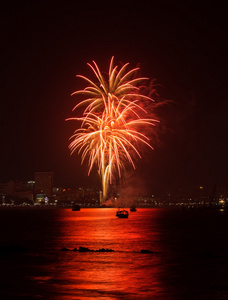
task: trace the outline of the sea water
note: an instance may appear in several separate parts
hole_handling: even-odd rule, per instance
[[[0,299],[54,299],[58,300],[87,299],[224,299],[228,299],[228,212],[224,210],[198,210],[166,209],[138,208],[136,212],[129,212],[129,219],[116,218],[116,208],[91,208],[74,211],[67,209],[29,207],[31,208],[0,208],[0,270]],[[92,250],[87,252],[80,252],[78,247],[84,247]],[[114,251],[98,251],[101,249],[106,249]]]

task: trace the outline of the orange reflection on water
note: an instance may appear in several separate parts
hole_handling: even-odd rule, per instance
[[[134,296],[140,297],[134,299],[143,299],[149,295],[152,296],[162,292],[162,284],[159,280],[159,274],[161,270],[160,258],[158,256],[146,255],[139,253],[120,252],[106,253],[93,252],[83,253],[75,252],[73,257],[68,251],[67,256],[70,254],[71,260],[67,263],[62,260],[59,261],[58,270],[58,282],[67,282],[67,286],[61,286],[61,293],[68,294],[70,290],[71,297],[69,294],[67,299],[75,299],[75,296],[82,296],[86,299],[92,296],[95,297],[108,297],[118,297],[109,299],[118,299],[125,296],[125,299],[130,299]]]
[[[63,243],[64,247],[77,248],[81,246],[90,248],[94,250],[97,250],[101,248],[111,248],[116,251],[139,251],[142,249],[153,247],[151,250],[158,252],[159,250],[157,241],[159,240],[159,233],[156,227],[156,224],[152,222],[151,213],[145,217],[146,210],[138,209],[137,213],[134,212],[130,214],[128,219],[120,219],[116,217],[116,208],[110,208],[108,209],[83,209],[79,212],[73,212],[67,209],[61,217],[61,234],[63,237]],[[153,216],[157,216],[155,212]]]
[[[124,297],[124,299],[145,299],[150,295],[151,297],[162,292],[163,288],[162,283],[159,278],[162,271],[161,256],[158,254],[144,254],[140,253],[140,249],[147,249],[151,242],[158,240],[158,234],[151,231],[151,219],[148,224],[142,221],[140,212],[138,216],[131,214],[128,219],[119,219],[115,217],[115,209],[82,209],[77,215],[67,211],[62,221],[62,230],[67,233],[65,242],[72,245],[71,248],[82,246],[87,247],[92,250],[105,249],[113,249],[115,252],[99,252],[95,251],[87,252],[70,251],[62,253],[58,263],[58,275],[60,281],[68,282],[67,287],[63,287],[62,292],[69,294],[69,289],[71,295],[66,299],[73,299],[77,296],[81,299],[86,299],[90,297],[105,297],[105,299],[118,299]]]

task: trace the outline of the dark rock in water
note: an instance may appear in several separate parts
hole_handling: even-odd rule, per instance
[[[114,250],[110,249],[106,249],[102,248],[102,249],[97,250],[97,252],[114,252]]]
[[[149,250],[142,249],[141,252],[142,253],[153,253],[153,251]]]
[[[69,251],[69,249],[64,247],[65,248],[60,249],[60,251]]]
[[[112,252],[115,250],[109,249],[104,249],[104,248],[97,250],[90,249],[86,247],[79,247],[79,249],[75,248],[71,251],[77,252],[75,251],[84,252]],[[69,249],[64,247],[65,248],[60,249],[60,251],[70,251]]]
[[[79,252],[85,252],[94,251],[90,249],[85,247],[79,247]]]

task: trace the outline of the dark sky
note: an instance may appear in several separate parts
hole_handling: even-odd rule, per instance
[[[119,4],[115,2],[106,4],[72,1],[18,1],[15,5],[12,1],[1,6],[1,99],[0,120],[1,124],[0,171],[0,182],[11,180],[29,180],[34,178],[34,171],[54,171],[55,185],[68,185],[95,184],[94,176],[87,177],[85,167],[80,168],[80,160],[75,155],[71,156],[68,149],[68,140],[74,129],[74,124],[64,120],[72,115],[71,111],[77,100],[69,94],[82,87],[82,82],[74,76],[80,74],[91,76],[86,63],[95,60],[102,70],[107,70],[111,56],[115,55],[115,62],[129,62],[132,69],[140,62],[142,74],[152,79],[156,78],[160,85],[159,92],[162,98],[175,100],[175,104],[168,105],[158,111],[161,124],[158,129],[160,141],[154,145],[155,149],[141,161],[135,174],[150,188],[168,189],[172,187],[191,189],[200,185],[207,185],[211,190],[216,180],[220,186],[228,187],[228,168],[227,115],[228,111],[227,98],[227,19],[224,1],[198,2],[173,1],[168,4],[162,1],[139,2],[134,4],[125,2]]]

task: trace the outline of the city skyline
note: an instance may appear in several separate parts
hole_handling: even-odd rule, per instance
[[[228,191],[227,187],[215,182],[213,186],[194,186],[190,189],[184,188],[163,188],[161,189],[156,187],[149,189],[144,189],[145,185],[136,185],[134,188],[132,183],[127,186],[116,188],[111,185],[111,188],[107,202],[108,203],[116,197],[120,199],[126,198],[131,199],[135,197],[162,197],[165,202],[169,201],[169,199],[177,199],[174,201],[180,200],[191,201],[195,200],[200,201],[201,198],[208,201],[212,198],[216,198],[219,199],[220,197],[228,199]],[[0,182],[0,193],[3,197],[7,195],[10,196],[18,196],[22,198],[33,195],[42,194],[52,198],[51,194],[57,194],[61,191],[71,193],[83,191],[95,191],[102,195],[102,186],[99,184],[91,184],[80,185],[76,183],[75,185],[59,185],[55,184],[55,174],[52,172],[44,172],[34,172],[34,176],[28,180],[11,180],[7,182]]]
[[[156,79],[158,93],[162,99],[174,101],[159,111],[160,124],[159,131],[159,139],[150,156],[141,160],[129,184],[145,185],[145,188],[156,187],[165,189],[169,187],[185,187],[189,189],[194,186],[207,185],[212,189],[215,182],[226,187],[228,182],[226,154],[228,149],[226,115],[227,108],[226,73],[226,49],[225,45],[227,29],[224,10],[221,3],[204,5],[200,2],[196,5],[175,2],[170,5],[154,3],[139,7],[128,6],[124,4],[111,10],[107,7],[99,4],[88,6],[71,2],[67,5],[60,2],[54,5],[37,3],[11,5],[5,3],[3,9],[4,15],[1,21],[3,31],[3,55],[4,59],[1,77],[3,85],[2,93],[1,124],[1,165],[0,182],[18,179],[23,180],[30,179],[35,171],[54,171],[56,184],[70,185],[93,185],[98,183],[97,173],[88,177],[86,168],[80,164],[80,157],[71,156],[68,147],[68,140],[73,127],[64,120],[71,115],[71,109],[76,100],[70,96],[73,91],[82,87],[80,82],[75,78],[76,74],[87,74],[86,63],[95,60],[103,71],[113,54],[117,61],[126,62],[133,68],[139,63],[143,73],[151,79]]]

